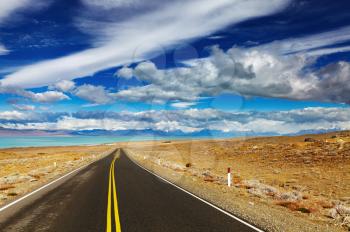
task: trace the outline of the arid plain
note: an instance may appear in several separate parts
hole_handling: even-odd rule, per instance
[[[101,158],[110,151],[117,147],[123,147],[130,158],[150,170],[209,201],[269,231],[349,231],[350,224],[350,132],[346,131],[317,135],[307,135],[291,137],[266,137],[211,140],[155,141],[120,143],[96,146],[84,146],[0,149],[0,204],[4,204],[72,170]],[[231,187],[227,187],[227,168],[231,168],[233,183]]]
[[[141,164],[196,194],[256,224],[269,231],[349,231],[350,224],[350,132],[340,132],[318,135],[307,135],[292,137],[275,137],[195,141],[171,141],[133,144],[127,149],[131,157]],[[233,184],[231,188],[227,187],[227,167],[232,169]]]

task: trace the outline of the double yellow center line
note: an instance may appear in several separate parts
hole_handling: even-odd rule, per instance
[[[115,231],[117,232],[121,232],[121,227],[120,222],[118,209],[117,194],[115,180],[115,167],[114,169],[115,162],[120,153],[119,149],[118,152],[111,164],[109,174],[108,198],[107,211],[107,219],[106,232],[112,232],[112,223],[113,213],[114,215],[115,227]],[[114,212],[112,212],[112,205],[113,203]]]

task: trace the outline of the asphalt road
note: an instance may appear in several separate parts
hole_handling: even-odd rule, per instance
[[[0,232],[38,232],[43,231],[76,232],[81,231],[85,232],[92,231],[97,232],[108,231],[140,231],[144,232],[151,231],[167,232],[176,231],[192,231],[235,231],[239,232],[256,231],[244,224],[232,218],[188,194],[165,182],[136,165],[124,154],[121,149],[111,155],[94,163],[72,175],[0,212]]]

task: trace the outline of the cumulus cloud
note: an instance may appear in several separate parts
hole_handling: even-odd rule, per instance
[[[342,61],[330,64],[318,70],[311,67],[319,56],[339,52],[350,51],[347,46],[336,46],[328,49],[327,46],[339,44],[350,41],[350,27],[344,27],[336,30],[309,36],[279,41],[249,48],[234,47],[225,52],[216,47],[213,49],[212,56],[206,59],[200,59],[185,62],[191,67],[160,70],[150,61],[140,63],[133,72],[138,79],[150,84],[145,86],[137,87],[121,91],[115,94],[119,98],[132,101],[145,101],[155,103],[177,100],[182,101],[194,101],[203,96],[213,96],[224,93],[232,93],[247,96],[257,96],[281,98],[300,100],[312,100],[329,102],[350,103],[350,86],[350,64]]]
[[[86,84],[83,85],[78,87],[74,90],[74,94],[78,97],[88,101],[95,104],[107,104],[112,102],[112,98],[110,97],[108,92],[107,92],[103,86],[97,86]]]
[[[115,96],[126,100],[133,101],[161,102],[178,100],[191,102],[197,100],[202,96],[214,96],[224,93],[231,93],[246,96],[256,96],[305,100],[315,100],[329,102],[350,103],[350,64],[346,62],[331,64],[316,71],[309,68],[315,60],[303,54],[283,55],[267,50],[263,47],[258,47],[247,49],[238,48],[234,47],[225,52],[214,46],[210,58],[194,60],[186,63],[190,66],[161,70],[149,61],[140,63],[133,71],[135,77],[150,84],[119,91]]]
[[[21,125],[25,125],[28,123],[44,123],[42,124],[51,123],[55,123],[62,118],[69,115],[65,112],[47,112],[41,113],[33,111],[28,111],[26,112],[17,110],[13,110],[11,111],[1,111],[0,114],[0,123],[3,123],[4,127],[11,128],[16,124]]]
[[[46,86],[55,83],[63,78],[67,80],[88,76],[98,71],[141,60],[149,57],[161,47],[169,47],[177,43],[208,35],[227,26],[255,17],[267,15],[271,14],[280,10],[287,6],[290,0],[272,0],[267,4],[259,0],[219,0],[215,1],[209,0],[198,0],[188,1],[178,0],[176,1],[166,1],[167,4],[163,4],[161,9],[156,8],[136,15],[132,14],[125,18],[115,21],[99,21],[88,20],[88,22],[82,23],[84,28],[94,34],[97,39],[96,45],[90,49],[70,55],[56,59],[44,61],[24,67],[18,71],[6,76],[2,81],[3,85],[17,85],[24,88],[28,88]],[[165,1],[157,1],[157,3],[161,3]]]
[[[21,121],[28,118],[28,117],[25,113],[18,111],[2,111],[4,112],[0,112],[0,120],[4,120],[6,121],[10,120]]]
[[[1,86],[1,82],[0,85],[0,94],[10,94],[26,98],[31,100],[35,102],[45,103],[49,103],[64,100],[66,100],[71,99],[68,96],[61,92],[55,91],[49,91],[38,93],[33,92],[31,91],[25,90],[21,88],[13,86]]]
[[[125,66],[123,67],[117,71],[115,75],[118,77],[126,79],[131,79],[133,76],[133,69],[132,69],[128,67]]]
[[[337,102],[342,102],[350,104],[350,63],[346,62],[339,62],[337,63],[333,63],[326,66],[317,72],[317,76],[319,76],[319,80],[315,83],[316,85],[314,89],[310,89],[310,94],[314,96],[315,99],[326,99],[330,101]]]
[[[90,112],[86,111],[69,114],[65,113],[45,116],[45,114],[26,114],[16,111],[0,112],[0,127],[15,129],[34,129],[57,130],[93,130],[97,129],[108,130],[150,130],[161,131],[170,133],[180,131],[184,133],[193,133],[205,130],[244,135],[245,134],[293,134],[313,131],[317,132],[331,130],[350,130],[350,108],[327,108],[316,107],[286,111],[258,112],[228,112],[211,109],[196,109],[165,111],[121,112]]]
[[[75,82],[67,80],[64,80],[60,81],[56,83],[49,87],[52,89],[56,89],[62,92],[68,92],[74,89],[75,87]]]
[[[47,92],[37,93],[31,93],[31,99],[38,102],[45,103],[55,102],[58,101],[71,99],[68,96],[61,92],[55,91],[45,91]]]
[[[94,105],[101,105],[106,104],[113,103],[114,100],[108,90],[106,90],[104,86],[96,86],[89,84],[84,84],[80,86],[75,86],[75,82],[67,80],[62,80],[49,87],[50,89],[54,90],[58,90],[62,92],[67,92],[74,95],[75,96],[87,101],[93,104]]]

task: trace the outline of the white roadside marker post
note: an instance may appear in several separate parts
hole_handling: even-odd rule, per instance
[[[54,167],[57,167],[57,163],[55,161],[54,163]]]
[[[232,169],[228,168],[227,179],[228,187],[231,187],[231,170]]]

